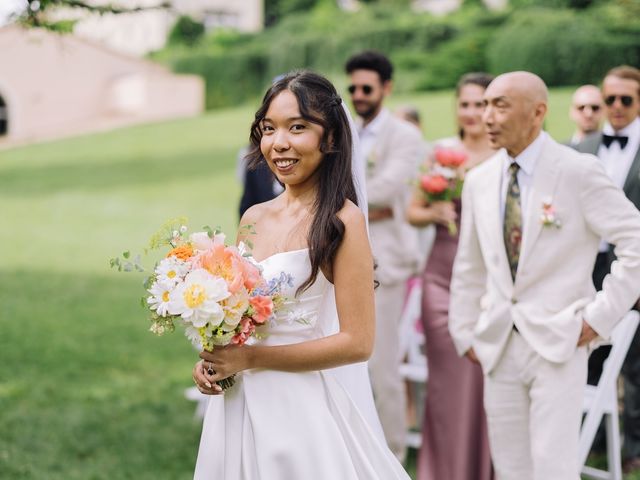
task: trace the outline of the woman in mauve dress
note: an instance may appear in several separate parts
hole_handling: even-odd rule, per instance
[[[418,480],[491,480],[494,476],[491,462],[486,419],[483,404],[483,378],[480,366],[467,358],[458,356],[448,330],[449,287],[458,241],[457,233],[452,235],[447,227],[450,222],[455,222],[459,230],[460,201],[427,203],[421,194],[416,194],[407,212],[408,221],[416,227],[436,226],[436,236],[423,276],[422,320],[426,339],[426,351],[429,373],[422,431],[423,440],[418,459]],[[456,91],[458,137],[444,139],[435,143],[435,148],[449,148],[465,151],[467,158],[464,168],[469,170],[496,152],[490,148],[482,119],[484,91],[493,77],[483,73],[469,73],[460,78]]]

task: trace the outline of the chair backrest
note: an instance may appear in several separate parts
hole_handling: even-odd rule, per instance
[[[640,314],[636,311],[629,311],[616,326],[613,331],[611,337],[611,342],[612,346],[611,351],[604,364],[603,372],[597,387],[600,387],[603,380],[608,381],[612,384],[615,383],[623,364],[637,328],[640,321]]]
[[[607,401],[616,394],[617,379],[640,321],[640,314],[636,311],[630,311],[620,321],[613,330],[611,338],[611,351],[604,364],[602,374],[596,387],[586,386],[592,395],[585,411],[586,415],[582,424],[581,433],[579,458],[580,464],[584,465],[596,432],[604,414]]]
[[[421,282],[416,280],[412,283],[405,302],[399,326],[400,330],[400,350],[402,361],[400,368],[400,374],[408,380],[422,382],[426,381],[427,373],[426,357],[423,352],[424,340],[424,335],[416,328],[420,319],[421,311],[422,289]]]

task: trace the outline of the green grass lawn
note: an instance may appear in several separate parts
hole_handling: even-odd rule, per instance
[[[235,179],[236,152],[245,143],[255,107],[244,106],[234,109],[211,112],[199,118],[126,129],[0,152],[0,413],[0,479],[191,479],[201,427],[193,418],[194,405],[183,398],[183,389],[191,385],[191,368],[198,355],[180,334],[158,338],[147,332],[148,324],[138,301],[142,293],[142,276],[119,274],[109,269],[108,259],[127,249],[141,249],[155,229],[169,217],[187,215],[193,228],[218,225],[231,235],[235,230],[240,189]],[[395,97],[393,103],[416,103],[424,115],[427,138],[454,134],[451,92]],[[572,130],[567,117],[570,90],[552,91],[548,129],[559,139],[567,138]]]

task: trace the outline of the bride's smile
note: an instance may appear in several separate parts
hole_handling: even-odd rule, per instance
[[[320,149],[324,131],[322,126],[304,119],[301,115],[296,96],[286,89],[276,96],[271,103],[261,124],[262,136],[260,144],[260,149],[270,168],[281,182],[287,185],[302,185],[312,178],[324,156]]]

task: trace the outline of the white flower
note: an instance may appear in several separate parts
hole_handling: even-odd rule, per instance
[[[214,276],[205,269],[197,269],[187,275],[183,283],[178,284],[170,295],[169,310],[171,314],[179,315],[195,327],[203,327],[209,322],[218,325],[224,318],[224,312],[219,302],[230,296],[225,279]]]
[[[239,292],[230,296],[222,303],[225,314],[224,324],[222,328],[227,331],[233,330],[238,324],[249,306],[249,295],[246,289],[242,288]]]
[[[457,174],[456,170],[453,169],[449,167],[445,167],[438,164],[435,164],[432,169],[433,173],[436,174],[442,175],[444,177],[449,180],[456,178]]]
[[[164,284],[172,286],[180,282],[189,271],[189,263],[182,260],[174,256],[172,256],[162,260],[158,265],[155,270],[157,281],[164,283]]]
[[[147,302],[149,305],[151,310],[155,310],[161,317],[166,317],[168,312],[169,306],[170,295],[175,284],[169,284],[159,281],[155,281],[147,292],[153,294],[147,298]]]
[[[187,230],[187,226],[183,225],[180,228],[180,232],[183,233],[185,233]]]
[[[191,342],[195,347],[201,350],[203,348],[200,334],[199,329],[190,325],[185,325],[185,335]]]
[[[212,239],[207,232],[193,232],[189,237],[189,241],[194,249],[197,251],[206,251],[211,249],[215,245],[224,245],[226,237],[223,233],[215,234]]]
[[[209,236],[207,232],[194,232],[189,237],[189,241],[194,249],[194,250],[199,251],[204,251],[209,250],[213,247],[214,243],[212,239]]]
[[[224,233],[219,233],[214,235],[213,240],[214,244],[219,245],[224,245],[225,243],[226,237]]]
[[[157,335],[163,335],[165,332],[165,326],[161,324],[154,322],[148,330]]]

